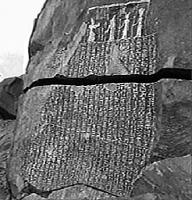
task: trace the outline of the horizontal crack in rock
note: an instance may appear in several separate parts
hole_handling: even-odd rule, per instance
[[[30,89],[34,87],[40,86],[51,85],[74,85],[78,86],[85,85],[94,85],[98,84],[117,83],[129,83],[133,82],[138,83],[151,83],[156,82],[162,79],[175,79],[192,80],[192,70],[190,69],[170,68],[166,68],[159,70],[157,73],[150,75],[133,74],[129,75],[122,75],[104,76],[90,75],[86,77],[80,78],[76,78],[66,77],[62,75],[57,74],[55,77],[51,78],[46,78],[35,81],[28,87],[23,90],[24,94],[25,93]]]

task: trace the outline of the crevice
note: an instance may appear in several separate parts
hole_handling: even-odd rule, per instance
[[[103,75],[105,76],[90,75],[86,77],[80,78],[72,78],[66,77],[62,75],[57,74],[55,77],[51,78],[46,78],[35,81],[28,87],[23,90],[24,94],[25,93],[32,88],[39,86],[54,85],[72,85],[81,86],[101,84],[114,83],[150,83],[157,82],[162,79],[177,79],[188,80],[192,80],[192,70],[190,69],[170,68],[164,68],[155,73],[156,74],[146,75],[135,74],[127,75],[115,75],[109,76]]]
[[[14,115],[5,110],[4,108],[0,107],[0,119],[7,120],[15,120],[16,119],[16,115]]]
[[[38,189],[32,185],[28,183],[27,182],[27,187],[23,188],[23,190],[21,192],[22,197],[19,199],[22,199],[27,196],[28,196],[33,193],[34,193],[44,198],[48,198],[48,196],[54,191],[43,191],[39,189]],[[22,195],[23,194],[25,195]]]
[[[106,193],[110,195],[116,197],[120,197],[116,195],[108,192],[101,189],[97,188],[96,187],[81,183],[78,183],[67,186],[54,189],[49,191],[45,191],[38,189],[30,184],[28,182],[27,184],[28,186],[24,188],[21,192],[22,197],[19,199],[21,200],[27,196],[28,196],[33,193],[34,193],[44,198],[48,198],[51,193],[61,190],[76,186],[81,186],[79,185],[89,187],[93,189],[101,192]],[[25,195],[22,195],[23,194]]]

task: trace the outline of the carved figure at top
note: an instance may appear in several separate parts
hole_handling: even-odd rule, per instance
[[[111,20],[110,19],[110,24],[106,32],[106,34],[109,30],[110,32],[109,41],[113,41],[115,38],[114,39],[115,33],[115,16],[116,18],[115,14]]]
[[[93,30],[99,27],[100,25],[100,23],[94,24],[94,20],[95,19],[91,18],[91,24],[88,26],[90,33],[89,32],[88,42],[92,42],[95,41],[95,34]]]
[[[139,9],[139,18],[137,24],[137,30],[136,37],[141,37],[142,35],[142,27],[143,17],[145,9],[144,8],[140,8],[142,9]]]
[[[130,13],[129,13],[125,15],[124,27],[123,32],[122,39],[127,39],[127,32],[129,28],[130,18],[129,20]]]

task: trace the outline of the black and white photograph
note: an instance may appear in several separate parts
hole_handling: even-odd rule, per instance
[[[192,200],[192,0],[32,0],[8,0],[0,2],[0,180],[0,200]]]

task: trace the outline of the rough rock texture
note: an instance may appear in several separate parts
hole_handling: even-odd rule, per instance
[[[23,96],[23,101],[19,115],[10,165],[9,177],[12,184],[17,186],[18,190],[16,195],[21,195],[32,186],[37,191],[47,192],[77,184],[82,184],[102,190],[115,196],[129,196],[135,181],[140,175],[142,170],[148,162],[154,144],[159,133],[157,129],[161,104],[157,104],[160,93],[160,84],[113,84],[82,87],[54,87],[50,86],[35,88]],[[157,47],[155,34],[147,35],[146,24],[146,19],[149,8],[149,1],[138,1],[134,3],[124,3],[91,7],[86,10],[84,21],[81,25],[77,34],[74,38],[74,42],[65,52],[65,47],[62,43],[61,53],[57,51],[55,55],[61,60],[60,65],[50,62],[49,66],[45,65],[33,72],[33,77],[37,72],[45,78],[47,73],[51,70],[70,77],[84,77],[90,74],[102,75],[125,74],[151,74],[157,71]]]
[[[17,108],[17,103],[19,95],[22,93],[23,87],[23,82],[22,78],[16,77],[12,77],[14,78],[8,78],[3,80],[0,84],[0,119],[14,119],[16,118]]]
[[[103,198],[102,193],[99,195],[95,193],[101,193],[91,189],[85,187],[79,186],[75,186],[75,187],[62,190],[51,193],[48,198],[43,198],[35,194],[32,194],[24,198],[26,200],[46,200],[44,199],[51,200],[55,199],[70,200],[83,200],[87,199],[92,200],[92,199],[119,200],[180,200],[178,199],[186,200],[190,200],[192,197],[192,182],[191,178],[192,174],[192,170],[191,166],[192,158],[189,154],[188,156],[168,159],[161,161],[156,162],[151,165],[143,172],[143,176],[136,182],[136,185],[132,195],[135,197],[129,198],[117,198],[107,197]]]
[[[13,78],[4,79],[0,84],[0,199],[3,200],[10,196],[10,193],[7,181],[8,166],[7,166],[10,155],[11,146],[13,142],[14,133],[16,121],[12,119],[16,119],[17,110],[18,106],[18,102],[19,96],[22,92],[23,86],[23,82],[22,77],[11,77]]]
[[[73,52],[75,47],[82,36],[84,28],[81,26],[86,17],[87,9],[96,5],[101,5],[120,2],[126,2],[119,0],[110,0],[104,1],[100,0],[88,1],[79,0],[67,1],[60,0],[54,1],[48,0],[45,4],[41,13],[40,13],[32,34],[29,46],[29,50],[31,57],[27,70],[28,76],[25,86],[30,84],[33,81],[45,77],[51,77],[55,74],[60,72],[61,68],[66,65],[67,61]],[[190,68],[192,64],[192,49],[191,45],[192,35],[191,31],[192,27],[191,23],[192,19],[191,12],[192,4],[190,0],[151,0],[149,16],[147,19],[147,34],[151,34],[155,33],[158,35],[159,53],[159,66],[160,68],[168,64],[171,60],[175,60],[173,67],[185,67]]]
[[[153,190],[153,192],[157,198],[155,199],[169,199],[173,200],[177,199],[188,200],[192,198],[192,166],[191,168],[192,159],[191,155],[186,156],[178,158],[167,159],[157,162],[156,162],[151,165],[144,171],[143,175],[138,181],[135,185],[135,189],[132,194],[134,196],[140,195],[144,193],[152,193]]]
[[[6,178],[7,172],[7,163],[10,156],[10,151],[13,140],[15,125],[15,120],[0,120],[0,199],[6,199],[7,196],[9,196],[9,191],[7,182]]]
[[[159,160],[170,157],[178,157],[183,156],[188,154],[192,154],[192,81],[166,80],[162,82],[162,100],[163,104],[162,105],[161,134],[159,142],[153,151],[153,154],[151,158],[151,162],[156,161],[154,160]]]
[[[78,183],[88,185],[118,196],[128,196],[132,188],[132,185],[138,177],[141,171],[148,161],[154,141],[159,133],[156,129],[157,126],[158,106],[153,105],[157,98],[155,91],[158,91],[158,84],[116,84],[116,89],[111,90],[106,86],[101,85],[93,86],[88,88],[83,86],[49,86],[34,88],[26,94],[23,100],[23,104],[20,118],[18,121],[13,152],[13,158],[9,168],[15,173],[10,175],[10,178],[22,174],[21,178],[39,190],[44,191],[54,190],[76,184]],[[134,130],[141,130],[137,132]]]
[[[36,21],[29,45],[29,52],[30,58],[24,83],[25,87],[30,85],[34,81],[40,78],[52,77],[56,74],[62,74],[69,77],[82,77],[91,74],[151,74],[164,67],[192,68],[192,60],[191,33],[192,27],[191,0],[157,0],[145,1],[136,0],[132,6],[122,0],[96,0],[92,1],[78,0],[47,0]],[[68,181],[73,183],[77,170],[80,177],[89,165],[86,159],[92,146],[86,143],[93,141],[89,137],[89,131],[94,129],[90,125],[92,121],[91,113],[95,103],[87,103],[96,100],[98,107],[102,109],[108,100],[104,101],[107,90],[115,94],[107,97],[117,103],[116,109],[125,107],[118,95],[125,90],[116,85],[110,84],[106,86],[105,95],[103,91],[96,98],[92,98],[92,87],[73,87],[72,92],[62,86],[58,87],[52,86],[37,87],[20,96],[18,117],[13,147],[10,162],[8,162],[8,179],[13,198],[23,198],[27,200],[48,199],[62,200],[81,199],[107,199],[116,198],[102,191],[98,191],[99,187],[91,188],[85,185],[75,185],[65,189],[59,188],[59,184]],[[153,92],[149,95],[145,92],[146,86],[142,87],[138,84],[128,84],[130,92],[125,92],[129,96],[126,100],[132,97],[132,104],[127,104],[134,111],[128,115],[130,126],[128,132],[134,135],[133,149],[131,144],[127,158],[131,158],[130,149],[134,151],[131,161],[136,170],[141,163],[143,154],[143,146],[142,142],[147,144],[150,155],[141,168],[143,174],[136,172],[132,193],[125,199],[167,200],[191,200],[191,156],[186,156],[192,153],[192,81],[162,80],[154,84],[159,86],[153,88]],[[151,130],[151,136],[155,133],[155,137],[145,137],[146,132],[142,132],[138,124],[149,117],[154,110],[155,124],[146,129]],[[115,114],[112,123],[120,122],[115,133],[108,136],[123,135],[122,126],[125,112],[119,110],[120,116]],[[84,142],[78,147],[79,151],[74,148],[76,139],[75,133],[84,129],[85,126],[86,131],[79,134]],[[143,109],[141,104],[149,105],[153,98],[154,103],[151,107],[153,111],[140,115],[138,111]],[[99,116],[99,109],[92,115],[98,114],[99,123],[103,123],[103,129],[98,128],[101,138],[108,139],[102,130],[106,128],[103,118]],[[66,174],[69,177],[62,179],[57,172],[70,165],[72,166]],[[114,161],[123,159],[120,154],[109,153]],[[70,121],[74,117],[79,122],[74,131]],[[118,193],[119,188],[114,183],[108,191],[114,191]],[[73,162],[82,161],[80,170],[74,166]],[[64,134],[63,127],[71,131],[69,136]],[[124,31],[128,29],[128,21],[131,25],[132,33]],[[78,97],[84,95],[85,99],[73,98],[74,93]],[[121,178],[125,175],[120,175],[115,179],[122,182]],[[138,136],[141,132],[144,140],[140,141]],[[110,168],[102,167],[102,174],[107,168],[109,174]],[[71,114],[73,106],[79,109]],[[102,6],[121,3],[119,6]],[[99,159],[97,166],[104,165]],[[107,160],[109,155],[103,153]],[[115,153],[120,152],[117,146]],[[114,31],[114,27],[118,27],[118,31]],[[146,105],[146,113],[150,107]],[[128,9],[131,14],[126,16]],[[112,17],[118,15],[118,20]],[[109,147],[103,145],[102,149]],[[115,166],[121,166],[121,162]],[[48,190],[43,186],[44,182]],[[154,122],[151,117],[150,123]],[[139,147],[141,152],[137,153]],[[131,168],[127,173],[132,172]],[[145,98],[140,98],[144,94]],[[149,125],[144,123],[144,127]],[[106,186],[103,184],[102,189]]]
[[[192,41],[192,14],[191,16],[192,2],[189,0],[151,0],[151,11],[149,15],[148,22],[148,28],[152,30],[156,30],[158,34],[159,45],[160,63],[161,67],[162,66],[169,61],[175,57],[175,62],[173,67],[182,67],[191,68],[192,64],[192,47],[190,44]]]
[[[152,163],[155,161],[160,160],[171,157],[181,157],[181,158],[168,159],[165,161],[160,161],[152,165],[148,167],[153,169],[153,165],[158,166],[163,163],[163,168],[167,169],[159,169],[165,173],[165,178],[159,179],[161,178],[153,173],[159,172],[155,169],[153,172],[148,174],[144,171],[143,173],[148,175],[140,178],[134,189],[132,196],[141,196],[135,199],[143,199],[148,198],[155,199],[156,196],[160,199],[179,199],[178,195],[178,188],[175,187],[180,184],[180,179],[184,179],[182,183],[186,181],[185,185],[189,188],[186,193],[182,186],[179,191],[183,190],[181,194],[181,198],[186,199],[190,199],[190,185],[190,180],[185,180],[186,175],[183,174],[183,170],[180,168],[175,169],[174,175],[168,171],[169,165],[173,165],[173,163],[184,163],[182,167],[188,168],[190,174],[191,161],[189,156],[182,158],[181,156],[192,154],[192,146],[191,139],[192,135],[191,126],[191,118],[192,112],[191,108],[192,106],[190,100],[192,95],[191,88],[192,84],[188,81],[179,81],[175,80],[171,81],[166,81],[162,82],[163,87],[162,88],[164,92],[162,94],[163,104],[162,115],[163,117],[161,125],[161,135],[160,139],[152,153],[150,162]],[[102,197],[108,197],[103,192],[99,193],[92,189],[84,186],[76,186],[78,187],[65,189],[57,192],[54,192],[49,196],[50,200],[52,195],[61,195],[62,197],[54,197],[55,199],[59,198],[78,199],[86,197],[89,199],[94,199]],[[38,106],[39,104],[37,100],[38,95],[32,95],[34,98],[29,100],[37,103]],[[34,198],[42,198],[34,194],[28,198],[36,199]],[[31,109],[30,113],[35,113],[38,111],[34,111],[35,103]],[[156,184],[157,180],[159,180],[161,184],[154,187],[150,186]],[[174,176],[180,174],[178,178],[172,180],[171,177],[176,177]],[[171,188],[171,194],[166,189],[166,187]],[[33,123],[39,119],[34,117],[33,117]],[[167,178],[173,181],[167,183]],[[63,192],[68,196],[63,198]],[[24,125],[26,122],[26,117],[24,117]],[[42,93],[42,99],[46,93]],[[21,97],[21,106],[23,101]],[[23,136],[27,134],[24,131]],[[26,106],[27,106],[29,102],[26,102]],[[165,187],[162,186],[168,183]],[[152,189],[157,188],[155,191]],[[80,188],[80,193],[78,188]],[[153,180],[151,183],[151,179]],[[160,192],[164,190],[164,192]]]
[[[55,24],[54,28],[50,23],[50,26],[43,26],[45,31],[38,30],[38,22],[36,26],[37,27],[32,35],[30,43],[31,44],[40,38],[41,42],[44,38],[42,33],[48,32],[52,33],[47,39],[51,36],[50,40],[54,40],[56,36],[56,42],[47,44],[43,51],[37,51],[36,55],[31,57],[31,61],[28,66],[27,73],[29,74],[28,79],[25,84],[25,86],[30,84],[31,82],[40,78],[51,77],[58,73],[63,74],[69,76],[80,76],[82,75],[72,74],[69,70],[69,73],[67,72],[70,67],[74,68],[77,66],[71,58],[72,55],[77,56],[76,57],[80,56],[79,60],[79,66],[87,65],[82,60],[87,60],[88,65],[94,65],[94,59],[98,59],[102,62],[103,58],[100,57],[106,57],[109,61],[104,62],[99,65],[110,66],[111,69],[104,74],[124,74],[129,73],[124,66],[119,65],[119,69],[113,70],[112,66],[118,62],[120,63],[120,60],[117,58],[120,53],[123,60],[125,56],[122,53],[126,54],[126,50],[118,50],[118,46],[121,44],[116,44],[113,40],[107,44],[105,44],[102,48],[99,42],[101,41],[98,37],[94,42],[90,42],[89,45],[85,45],[84,40],[88,42],[91,41],[91,38],[87,36],[92,25],[91,17],[99,15],[95,10],[89,10],[87,9],[96,5],[100,5],[120,2],[122,3],[124,1],[107,1],[103,2],[100,0],[98,1],[83,1],[85,2],[77,1],[72,1],[68,2],[60,1],[57,2],[58,4],[53,3],[53,1],[48,1],[44,9],[47,11],[46,16],[43,10],[40,16],[38,21],[47,25],[50,18],[55,18]],[[155,41],[155,37],[153,34],[149,40],[146,37],[143,42],[144,42],[146,47],[148,47],[150,42],[153,43],[154,48],[156,48]],[[89,73],[97,74],[99,73],[103,74],[103,71],[99,72],[95,70],[88,69]],[[103,48],[107,50],[100,55],[93,55],[98,51],[104,51],[100,49]],[[103,20],[101,15],[100,20],[107,21],[107,15],[103,14]],[[46,6],[57,7],[57,9],[47,10]],[[145,4],[140,4],[145,7],[145,12],[147,12],[147,3],[143,3]],[[53,29],[58,31],[63,30],[57,34],[53,34]],[[72,10],[67,17],[62,15],[66,12],[66,16],[69,10]],[[79,52],[88,52],[85,59],[85,53],[80,55],[79,56]],[[60,19],[61,15],[65,20],[58,20],[57,18]],[[65,25],[61,24],[61,21],[63,22],[66,20]],[[137,42],[131,39],[130,43]],[[46,59],[40,60],[41,57],[46,57]],[[79,47],[79,42],[83,43]],[[107,29],[104,26],[102,30]],[[57,26],[61,25],[62,29]],[[105,41],[106,37],[101,40]],[[90,58],[90,56],[92,61],[88,61]],[[60,24],[56,23],[57,20],[59,23]],[[134,21],[130,22],[134,24]],[[85,72],[83,76],[86,76]],[[108,53],[109,49],[111,51]],[[117,38],[120,36],[116,36]],[[105,62],[109,62],[108,64]]]

